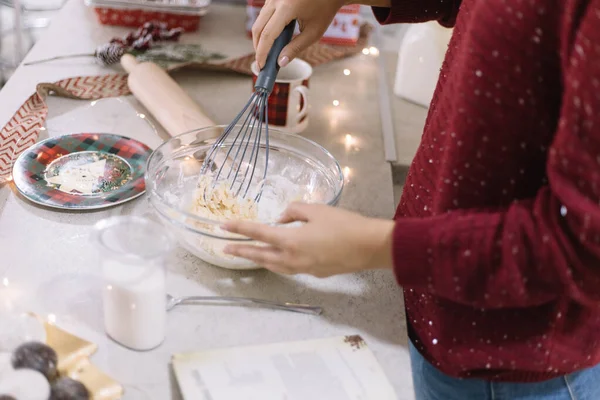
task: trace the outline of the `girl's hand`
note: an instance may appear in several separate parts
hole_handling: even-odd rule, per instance
[[[248,259],[272,271],[287,274],[309,274],[321,277],[354,272],[367,269],[392,268],[392,233],[394,226],[393,221],[370,219],[358,214],[327,206],[302,204],[297,203],[290,206],[284,214],[281,223],[287,223],[299,221],[304,223],[298,227],[275,227],[256,223],[240,221],[228,223],[223,227],[228,231],[249,237],[266,245],[237,244],[226,246],[225,253]]]
[[[282,67],[286,65],[302,51],[320,39],[327,29],[340,8],[345,4],[344,0],[267,0],[252,28],[253,43],[256,54],[256,60],[260,68],[264,66],[268,53],[277,37],[292,20],[296,19],[299,25],[301,34],[294,38],[282,51],[279,57],[279,63]]]

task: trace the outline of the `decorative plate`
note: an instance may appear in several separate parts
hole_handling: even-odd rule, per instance
[[[63,209],[77,209],[81,210],[105,208],[126,202],[143,194],[145,190],[144,175],[146,162],[152,151],[148,146],[135,140],[115,134],[81,133],[49,138],[36,144],[21,154],[15,163],[13,170],[13,179],[17,188],[22,195],[33,202],[44,206]]]

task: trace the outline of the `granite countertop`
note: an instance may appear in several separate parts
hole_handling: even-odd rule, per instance
[[[178,308],[170,313],[166,342],[156,350],[139,354],[125,349],[106,338],[102,326],[100,292],[95,252],[89,239],[92,226],[101,219],[113,215],[147,213],[148,205],[145,197],[119,207],[95,212],[59,212],[40,208],[21,198],[11,183],[0,188],[0,311],[13,310],[33,311],[54,318],[57,324],[99,345],[99,352],[92,357],[94,363],[126,386],[126,399],[167,399],[171,392],[168,363],[173,353],[234,346],[359,334],[367,341],[402,400],[413,399],[402,296],[391,272],[381,271],[319,279],[304,276],[286,277],[264,271],[236,272],[209,266],[182,249],[177,249],[169,266],[167,288],[172,295],[237,295],[307,303],[323,306],[326,314],[317,317],[260,309],[203,306]],[[311,82],[310,124],[304,135],[326,147],[339,160],[347,175],[347,184],[340,206],[371,216],[390,218],[394,210],[391,168],[384,158],[376,79],[377,58],[363,54],[317,67]],[[81,0],[70,0],[26,59],[30,61],[57,55],[88,52],[111,37],[123,35],[127,29],[99,26],[92,11],[86,8]],[[216,72],[180,71],[174,77],[217,123],[227,123],[246,101],[251,89],[250,77]],[[50,82],[73,76],[106,74],[116,70],[100,66],[84,58],[31,66],[20,66],[0,93],[0,126],[4,125],[40,82]],[[203,20],[200,32],[185,39],[208,47],[234,46],[236,52],[250,51],[251,43],[244,35],[244,8],[228,5],[215,5]],[[51,99],[50,114],[56,118],[77,113],[83,102]],[[155,148],[162,140],[164,131],[134,130],[125,133]],[[228,27],[228,35],[238,35],[238,40],[209,41],[207,32],[218,32],[225,23]],[[69,123],[61,130],[49,129],[45,135],[68,133]],[[128,98],[132,107],[142,109],[134,99]],[[342,73],[346,68],[353,72],[348,77]],[[333,100],[339,100],[339,107],[333,107]],[[345,139],[348,134],[352,136],[352,144]]]

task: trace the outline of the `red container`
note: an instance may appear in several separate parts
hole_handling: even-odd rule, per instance
[[[128,27],[138,27],[147,22],[155,21],[159,21],[167,23],[169,28],[182,27],[185,31],[190,32],[198,30],[200,19],[201,17],[197,15],[179,14],[163,12],[140,10],[142,9],[120,9],[100,7],[94,7],[94,10],[101,24]]]
[[[360,5],[352,5],[342,7],[321,39],[321,43],[337,45],[350,46],[356,45],[360,36]],[[259,13],[265,2],[264,0],[247,0],[247,17],[246,28],[248,36],[251,37],[251,29]],[[295,34],[299,33],[298,26]]]

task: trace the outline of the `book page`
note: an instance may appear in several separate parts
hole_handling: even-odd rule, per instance
[[[391,400],[396,399],[394,392],[374,356],[359,336],[351,336],[301,342],[286,343],[208,351],[190,354],[181,354],[173,356],[173,366],[183,397],[187,400],[304,400],[308,399],[347,400]]]

